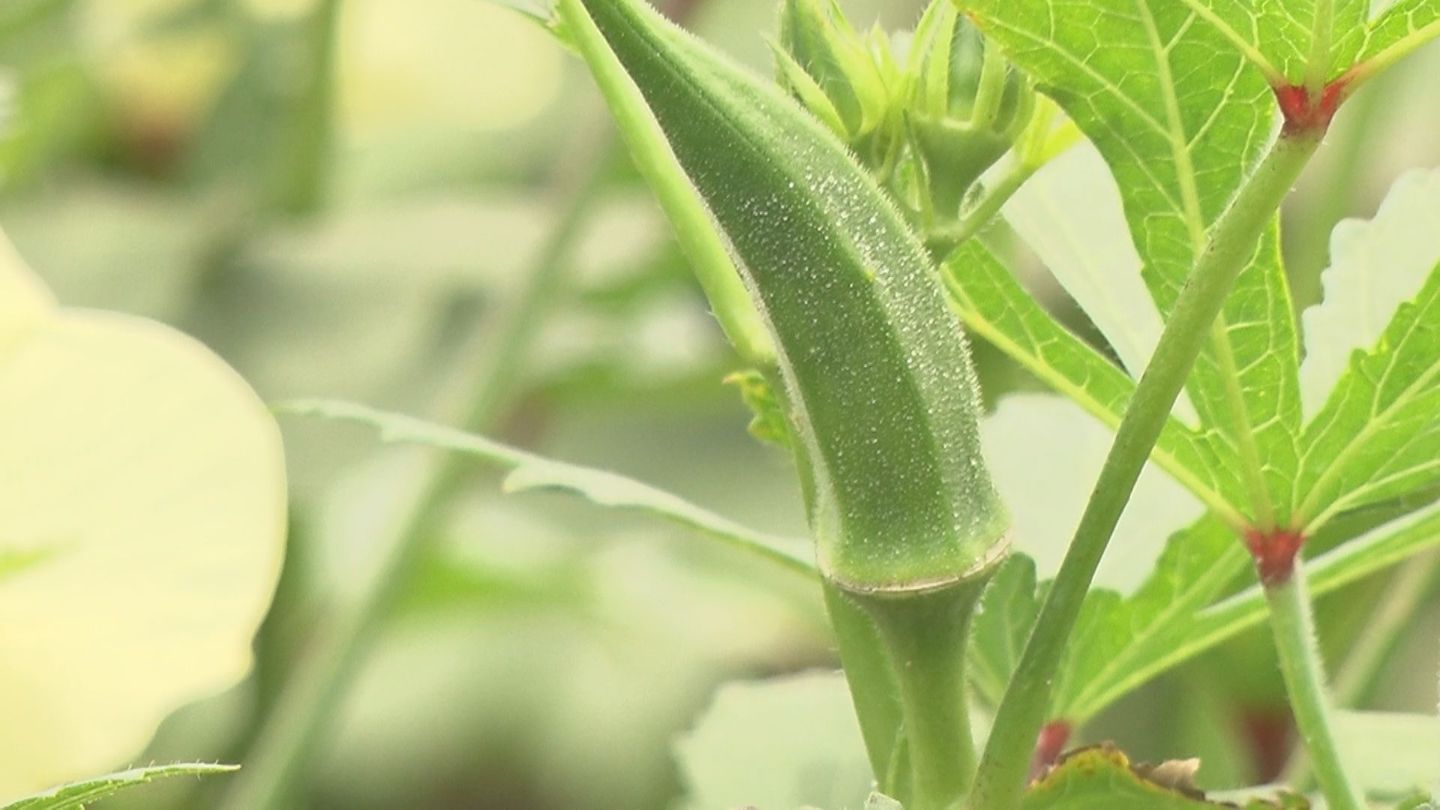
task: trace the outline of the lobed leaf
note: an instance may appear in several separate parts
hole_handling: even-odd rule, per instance
[[[1248,566],[1248,553],[1226,532],[1215,531],[1209,518],[1172,537],[1151,581],[1129,600],[1111,591],[1093,590],[1083,608],[1072,647],[1058,674],[1052,716],[1080,725],[1154,677],[1266,621],[1268,605],[1259,584],[1213,603]],[[972,675],[981,694],[996,700],[1016,663],[1016,658],[1033,622],[1043,584],[1036,588],[1032,563],[1019,554],[1001,569],[975,620]],[[1306,562],[1306,575],[1310,592],[1317,597],[1337,590],[1440,545],[1440,509],[1431,509],[1383,526]]]
[[[237,771],[239,766],[201,763],[179,763],[138,768],[63,785],[4,805],[3,810],[83,810],[92,803],[132,787],[167,778],[182,776],[202,776]]]
[[[1358,80],[1370,78],[1440,34],[1440,5],[1432,0],[1405,0],[1377,4],[1367,0],[1180,0],[1229,41],[1274,87],[1310,85],[1312,90],[1335,81],[1353,84]],[[1377,17],[1370,19],[1372,7],[1385,7]]]
[[[1035,559],[1039,577],[1048,578],[1056,574],[1094,487],[1094,483],[1113,440],[1113,431],[1064,398],[1044,393],[1014,393],[1003,397],[981,424],[983,443],[991,469],[1002,496],[1014,511],[1014,547]],[[1115,530],[1114,553],[1105,555],[1095,573],[1092,586],[1131,594],[1151,575],[1167,536],[1156,527],[1188,523],[1207,511],[1195,496],[1152,463],[1143,470],[1130,501]]]
[[[1022,810],[1184,810],[1191,808],[1234,806],[1206,800],[1204,794],[1193,788],[1193,774],[1198,765],[1197,761],[1169,762],[1156,766],[1133,765],[1122,752],[1110,745],[1078,750],[1068,755],[1044,777],[1028,789],[1022,802]],[[1303,798],[1287,794],[1270,801],[1258,799],[1247,803],[1244,810],[1304,810],[1310,806]]]
[[[1181,0],[1184,4],[1195,10],[1207,24],[1219,31],[1274,84],[1286,83],[1300,85],[1313,76],[1325,81],[1334,78],[1354,63],[1365,44],[1370,0]]]
[[[1313,419],[1343,378],[1353,354],[1376,344],[1400,305],[1416,296],[1440,258],[1440,170],[1414,170],[1400,177],[1390,189],[1371,220],[1350,219],[1339,223],[1331,235],[1330,265],[1322,275],[1324,291],[1323,301],[1307,309],[1303,316],[1305,357],[1301,367],[1302,396],[1307,417]]]
[[[993,705],[998,705],[1011,676],[1015,669],[1038,614],[1040,605],[1034,561],[1022,553],[1015,553],[1001,566],[984,593],[974,618],[968,662],[970,679],[982,696]]]
[[[1141,273],[1162,314],[1167,315],[1206,241],[1207,230],[1227,206],[1272,134],[1273,98],[1264,78],[1249,68],[1230,42],[1186,3],[1148,0],[1090,0],[1060,4],[1013,3],[1006,0],[965,0],[981,28],[1064,109],[1100,151],[1116,176],[1133,239],[1145,265]],[[1248,491],[1247,512],[1249,519],[1285,521],[1297,460],[1301,416],[1297,381],[1298,349],[1289,293],[1279,255],[1277,235],[1273,229],[1264,238],[1252,263],[1244,270],[1190,379],[1189,396],[1220,456],[1239,468]]]
[[[1109,428],[1117,427],[1136,385],[1124,371],[1053,318],[1015,280],[1012,274],[974,239],[958,248],[947,260],[941,271],[952,305],[971,332],[987,340],[1058,393],[1064,395]],[[1243,486],[1214,446],[1174,418],[1168,423],[1153,453],[1154,461],[1233,526],[1243,523],[1241,509],[1246,496]]]
[[[507,493],[554,489],[574,494],[601,506],[647,512],[735,547],[809,576],[815,572],[808,541],[774,537],[745,527],[672,494],[615,473],[550,460],[473,434],[356,404],[337,401],[309,400],[281,404],[279,412],[360,423],[378,429],[384,441],[428,446],[470,455],[508,471],[503,486]]]
[[[1391,5],[1377,18],[1370,22],[1365,46],[1359,56],[1361,62],[1373,65],[1372,73],[1379,72],[1440,35],[1440,3],[1435,0],[1399,0]]]
[[[1171,537],[1152,577],[1131,597],[1125,598],[1111,591],[1097,590],[1086,600],[1057,678],[1052,700],[1052,716],[1080,724],[1154,676],[1157,670],[1147,669],[1146,664],[1164,669],[1179,661],[1195,616],[1222,595],[1246,569],[1250,559],[1230,529],[1211,517],[1204,518]]]
[[[1003,217],[1056,280],[1099,329],[1129,375],[1137,378],[1144,370],[1163,329],[1162,320],[1141,277],[1143,264],[1129,235],[1121,194],[1099,152],[1087,141],[1044,165],[1003,207]]]
[[[1303,370],[1309,401],[1318,401],[1327,380],[1340,376],[1304,433],[1305,449],[1298,489],[1303,498],[1298,514],[1310,534],[1339,512],[1397,497],[1440,482],[1440,412],[1440,333],[1435,325],[1440,314],[1440,215],[1440,172],[1414,173],[1401,180],[1370,223],[1344,223],[1334,237],[1334,265],[1325,273],[1326,301],[1306,315],[1309,352]],[[1336,375],[1345,355],[1351,354],[1344,375]],[[1378,327],[1393,311],[1394,316],[1381,332]],[[1367,351],[1352,351],[1356,345],[1371,345]]]

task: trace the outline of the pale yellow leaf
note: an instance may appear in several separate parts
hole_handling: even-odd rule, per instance
[[[259,399],[239,376],[197,341],[158,323],[112,313],[56,309],[43,289],[9,251],[0,258],[0,557],[20,561],[0,568],[0,775],[0,800],[122,765],[136,758],[164,716],[182,704],[232,686],[250,669],[250,644],[273,593],[283,554],[286,497],[283,455],[277,426]]]

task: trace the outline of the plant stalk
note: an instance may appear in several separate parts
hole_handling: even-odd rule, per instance
[[[1440,555],[1431,552],[1415,558],[1384,581],[1380,600],[1363,625],[1364,629],[1333,679],[1330,699],[1337,708],[1361,707],[1374,690],[1401,641],[1408,625],[1413,621],[1440,577]],[[1298,790],[1304,789],[1312,782],[1313,770],[1304,752],[1296,751],[1284,772],[1283,782]]]
[[[1290,703],[1306,750],[1325,799],[1331,810],[1363,810],[1365,802],[1344,769],[1335,741],[1324,673],[1314,629],[1310,602],[1304,580],[1303,566],[1298,561],[1289,579],[1269,584],[1265,589],[1278,656]]]
[[[908,810],[950,810],[961,807],[974,778],[976,759],[971,732],[965,672],[965,661],[971,617],[990,575],[981,575],[930,590],[889,593],[843,594],[869,615],[889,655],[899,698],[909,774],[909,784],[889,787]]]
[[[981,761],[978,780],[969,805],[974,810],[1015,810],[1019,806],[1037,734],[1046,720],[1052,680],[1097,567],[1148,457],[1235,281],[1252,256],[1262,234],[1323,137],[1323,131],[1303,129],[1281,135],[1215,226],[1172,312],[1148,366],[1136,388],[1088,504],[997,713],[995,725]]]
[[[827,581],[822,581],[827,610],[836,639],[839,655],[875,779],[881,792],[892,797],[908,794],[910,772],[904,739],[903,712],[895,676],[883,639],[870,616],[842,589]]]

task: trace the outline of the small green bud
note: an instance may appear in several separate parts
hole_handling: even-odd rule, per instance
[[[724,378],[724,382],[737,388],[744,403],[753,415],[748,427],[749,433],[758,440],[788,449],[792,446],[790,432],[781,401],[761,371],[751,369],[733,373]]]
[[[890,117],[891,93],[877,55],[888,53],[888,47],[877,49],[852,26],[834,0],[785,0],[781,9],[777,55],[780,82],[815,115],[847,143],[858,144],[886,125]]]
[[[1036,97],[1033,91],[996,51],[986,48],[978,32],[956,10],[951,0],[935,0],[917,25],[908,60],[907,134],[913,149],[925,168],[928,190],[940,217],[956,217],[965,197],[982,174],[1008,152],[1030,121]]]

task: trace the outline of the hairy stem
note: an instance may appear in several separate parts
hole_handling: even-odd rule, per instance
[[[944,255],[975,236],[994,220],[1008,201],[1041,166],[1018,161],[1009,166],[996,183],[984,189],[984,195],[972,209],[951,225],[937,229],[926,238],[927,245],[935,255]]]
[[[1115,440],[1056,579],[1051,588],[997,714],[995,726],[985,750],[970,807],[980,810],[1012,810],[1019,807],[1036,737],[1046,718],[1052,680],[1096,569],[1139,476],[1219,312],[1240,271],[1247,265],[1262,235],[1299,174],[1320,143],[1323,131],[1304,130],[1281,136],[1213,229],[1169,320],[1121,422]]]
[[[1331,810],[1362,810],[1366,805],[1345,771],[1335,743],[1324,674],[1314,630],[1310,602],[1304,580],[1303,566],[1297,564],[1290,578],[1267,585],[1266,594],[1281,669],[1293,713],[1317,780]]]
[[[886,787],[910,810],[949,810],[960,807],[975,775],[975,754],[971,732],[965,672],[965,661],[970,623],[978,598],[989,578],[988,573],[930,590],[840,595],[858,605],[870,618],[889,656],[899,702],[900,718],[908,764],[908,783]]]
[[[335,715],[376,638],[382,621],[411,580],[442,520],[444,506],[464,480],[471,463],[460,455],[448,454],[431,471],[404,517],[386,559],[356,602],[331,623],[319,629],[316,642],[300,662],[268,718],[224,806],[228,810],[282,810],[289,807],[301,776],[309,767],[329,723]],[[563,285],[569,263],[566,259],[603,187],[610,161],[602,160],[578,181],[571,180],[567,206],[521,292],[499,318],[486,343],[489,348],[478,368],[465,374],[470,391],[462,422],[470,429],[482,431],[491,426],[514,392],[513,385],[555,290]]]
[[[829,582],[823,582],[828,615],[835,634],[839,654],[874,776],[881,791],[894,798],[909,791],[909,770],[903,735],[903,711],[894,674],[882,637],[870,616],[842,589]]]
[[[1377,606],[1365,619],[1362,632],[1345,658],[1334,679],[1332,691],[1334,705],[1338,707],[1361,707],[1373,692],[1402,639],[1405,631],[1425,602],[1440,576],[1440,555],[1432,552],[1415,558],[1383,582],[1383,590]],[[1303,790],[1311,781],[1313,770],[1303,752],[1297,751],[1285,769],[1284,783]]]

